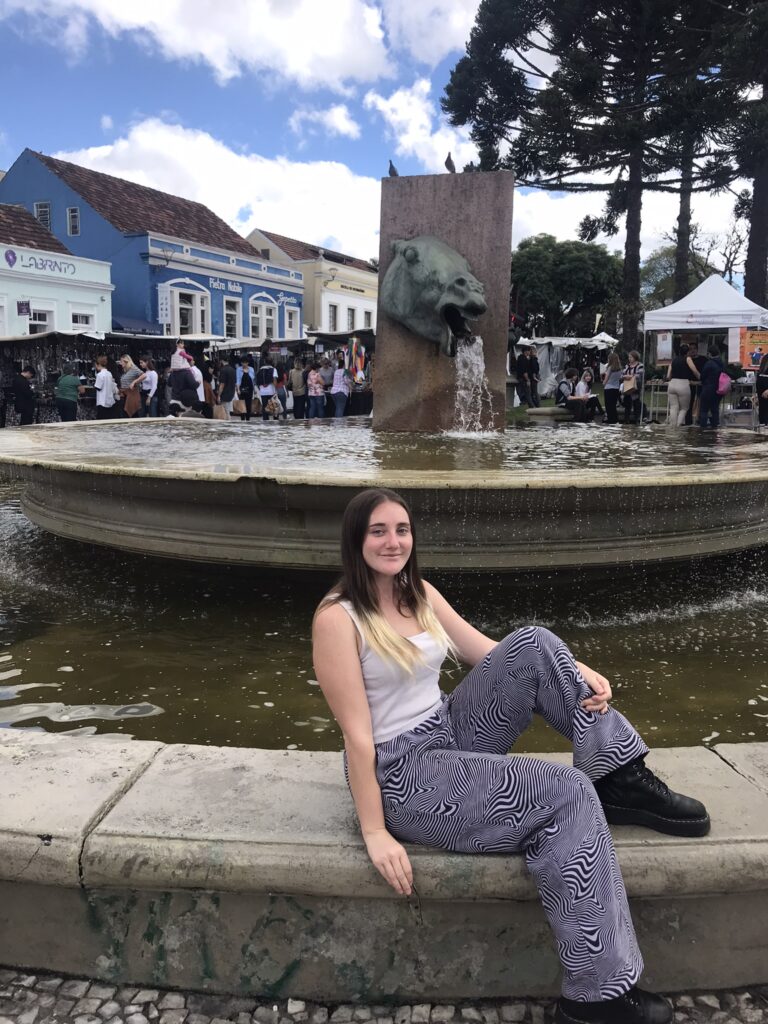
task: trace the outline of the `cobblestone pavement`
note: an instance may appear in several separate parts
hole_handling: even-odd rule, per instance
[[[296,1000],[268,1002],[247,998],[112,985],[94,981],[0,969],[0,1024],[180,1024],[359,1024],[517,1024],[545,1024],[552,1019],[553,1000],[486,1001],[469,1004],[361,1005],[323,1005]],[[711,1022],[715,1024],[768,1024],[768,985],[743,990],[712,992],[673,996],[675,1022]]]

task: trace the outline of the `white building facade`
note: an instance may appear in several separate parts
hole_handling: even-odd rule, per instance
[[[0,337],[17,337],[52,331],[109,332],[112,328],[112,285],[110,279],[110,263],[77,257],[65,253],[5,244],[0,237]]]

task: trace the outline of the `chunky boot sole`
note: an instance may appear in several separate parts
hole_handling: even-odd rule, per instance
[[[593,1024],[594,1018],[591,1021],[585,1018],[572,1015],[558,1004],[554,1017],[554,1024]],[[673,1018],[673,1011],[670,1005],[668,1015],[664,1018],[667,1022],[671,1022]]]
[[[687,819],[669,818],[642,809],[622,807],[606,803],[602,803],[607,823],[618,825],[637,825],[649,828],[664,834],[680,837],[702,837],[709,833],[711,826],[710,816],[706,815],[702,818]]]

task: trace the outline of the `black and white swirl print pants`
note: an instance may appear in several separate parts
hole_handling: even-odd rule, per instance
[[[591,693],[564,642],[545,628],[527,627],[508,635],[472,670],[436,712],[413,729],[377,746],[377,768],[387,827],[400,840],[464,853],[523,853],[555,936],[563,970],[563,993],[567,998],[593,1001],[615,998],[635,984],[643,968],[611,835],[592,782],[614,769],[649,750],[628,721],[613,708],[603,715],[581,709],[580,702]],[[536,712],[573,743],[573,768],[528,757],[506,755],[530,722]]]

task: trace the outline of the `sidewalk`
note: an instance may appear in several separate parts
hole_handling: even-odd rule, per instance
[[[552,1019],[553,1000],[488,1001],[450,1005],[368,1005],[360,1004],[324,1005],[296,1000],[263,1003],[248,998],[132,987],[117,987],[102,983],[0,969],[0,1024],[170,1024],[334,1024],[496,1024],[545,1024]],[[675,1022],[712,1022],[716,1024],[768,1024],[768,986],[744,990],[675,995]]]

